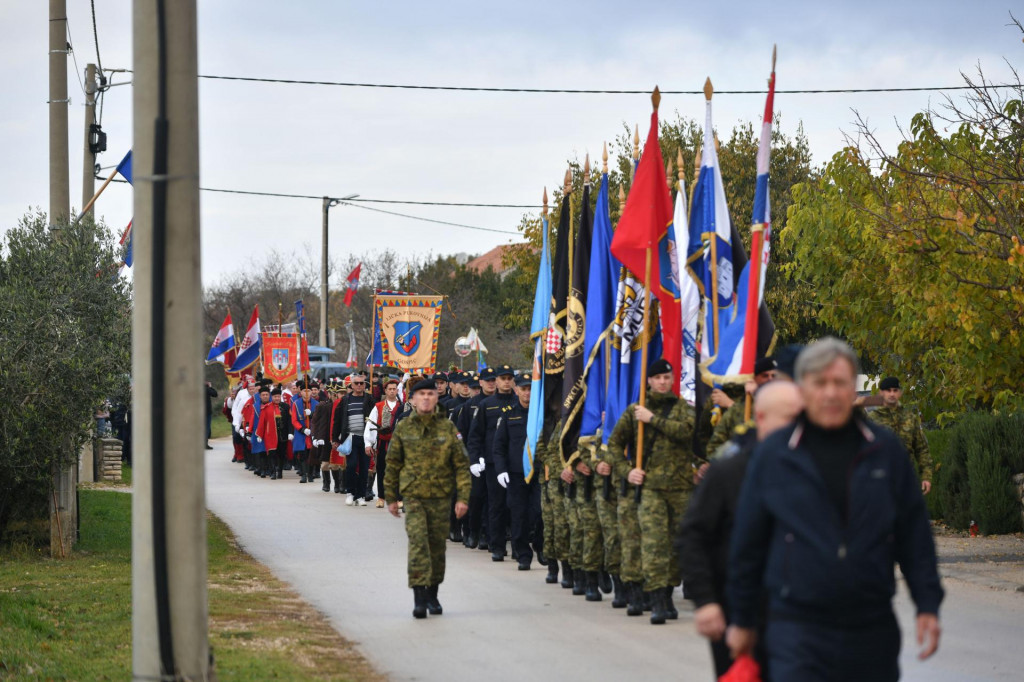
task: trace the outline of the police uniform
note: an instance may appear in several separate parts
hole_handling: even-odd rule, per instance
[[[468,518],[469,526],[469,533],[466,537],[466,545],[471,548],[489,549],[489,528],[487,487],[486,480],[482,475],[472,477]],[[460,415],[457,427],[468,450],[473,423],[482,403],[488,396],[482,393],[472,397],[464,405]],[[485,368],[482,373],[469,382],[470,388],[479,388],[479,380],[494,379],[493,369]],[[470,459],[472,465],[478,459]]]
[[[461,503],[469,503],[470,477],[465,450],[453,425],[445,418],[435,413],[425,415],[417,414],[397,424],[390,443],[385,481],[385,496],[388,503],[397,503],[400,496],[404,503],[406,529],[409,542],[408,559],[408,584],[414,591],[416,607],[413,615],[422,619],[428,610],[439,615],[442,610],[437,599],[437,590],[445,575],[445,550],[448,510],[453,493]],[[412,391],[435,389],[432,380],[417,382]]]

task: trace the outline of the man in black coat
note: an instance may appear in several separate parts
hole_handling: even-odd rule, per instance
[[[696,605],[694,620],[698,633],[710,640],[716,678],[725,674],[731,666],[732,659],[725,641],[727,604],[724,595],[731,535],[741,488],[751,455],[758,443],[775,431],[791,423],[802,409],[802,397],[796,386],[788,381],[773,381],[761,387],[754,396],[754,416],[756,428],[744,429],[724,446],[722,455],[712,462],[696,491],[681,523],[676,543],[686,595]],[[763,656],[758,656],[760,663],[764,663]]]
[[[340,400],[334,408],[331,441],[338,446],[352,435],[351,453],[347,457],[345,475],[347,491],[346,505],[366,506],[367,485],[370,453],[364,442],[365,423],[374,405],[372,397],[366,390],[366,377],[360,373],[354,373],[351,377],[351,391]]]
[[[463,406],[456,426],[463,439],[463,443],[467,446],[472,477],[468,517],[469,521],[469,533],[465,538],[465,545],[470,548],[489,549],[488,491],[486,479],[483,475],[483,465],[479,456],[474,457],[469,449],[472,429],[475,419],[480,410],[481,403],[496,392],[496,380],[493,369],[485,368],[478,377],[467,384],[472,389],[475,383],[479,393],[471,397]]]
[[[505,489],[510,521],[510,528],[513,557],[517,558],[519,570],[529,570],[533,559],[532,543],[539,545],[538,551],[542,551],[542,537],[538,537],[537,529],[540,519],[540,489],[536,475],[527,483],[525,479],[523,453],[526,440],[532,378],[524,375],[515,379],[515,393],[518,400],[502,415],[495,435],[492,459],[497,482]]]
[[[857,357],[849,345],[829,336],[806,347],[796,361],[795,377],[804,399],[805,410],[795,423],[774,433],[758,446],[746,475],[737,510],[730,553],[727,595],[731,622],[726,639],[734,657],[752,651],[763,602],[767,598],[766,647],[772,679],[791,681],[896,681],[899,677],[900,632],[891,603],[895,590],[895,562],[899,564],[917,608],[917,640],[924,645],[918,657],[925,659],[937,650],[941,632],[937,613],[943,597],[927,510],[912,462],[894,434],[855,415]]]

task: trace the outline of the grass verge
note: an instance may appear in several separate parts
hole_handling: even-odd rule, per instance
[[[0,679],[83,680],[126,680],[131,678],[131,495],[119,492],[83,489],[80,494],[82,531],[76,550],[68,560],[53,560],[23,546],[0,549]],[[210,643],[219,680],[382,680],[363,657],[329,625],[325,618],[274,577],[268,569],[243,552],[224,522],[208,515]]]

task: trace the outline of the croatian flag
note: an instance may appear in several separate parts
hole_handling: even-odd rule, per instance
[[[219,330],[216,335],[206,360],[207,364],[218,362],[223,364],[227,367],[231,367],[236,360],[235,353],[236,344],[233,329],[233,325],[230,312],[228,312]]]
[[[260,358],[262,349],[259,316],[258,318],[258,304],[254,309],[246,332],[241,344],[236,361],[230,369],[230,373],[240,373],[255,364]]]
[[[350,273],[347,277],[347,289],[345,294],[344,303],[345,306],[351,306],[352,301],[359,285],[361,269],[361,263],[359,263]]]

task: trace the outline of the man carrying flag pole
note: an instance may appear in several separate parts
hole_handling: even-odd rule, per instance
[[[651,99],[654,109],[647,141],[621,221],[612,241],[612,252],[627,268],[636,269],[640,255],[644,257],[645,311],[649,310],[651,289],[657,286],[658,297],[662,304],[662,323],[666,354],[673,359],[660,358],[647,367],[647,344],[642,345],[642,375],[640,402],[624,411],[609,440],[609,456],[619,474],[635,486],[640,503],[639,513],[644,590],[652,595],[651,624],[660,624],[679,616],[672,604],[672,594],[680,579],[671,541],[694,485],[692,456],[686,456],[694,425],[693,409],[674,395],[680,385],[674,376],[681,358],[678,282],[672,282],[672,251],[675,247],[672,226],[672,209],[658,139],[658,108],[661,94],[656,87]],[[648,378],[651,382],[653,411],[646,406]],[[644,453],[648,440],[650,458],[645,467]],[[634,450],[636,466],[632,466],[627,453]],[[650,427],[650,437],[644,438],[645,427]],[[652,266],[655,256],[658,260],[656,271]],[[654,271],[658,273],[658,282],[653,281]]]

